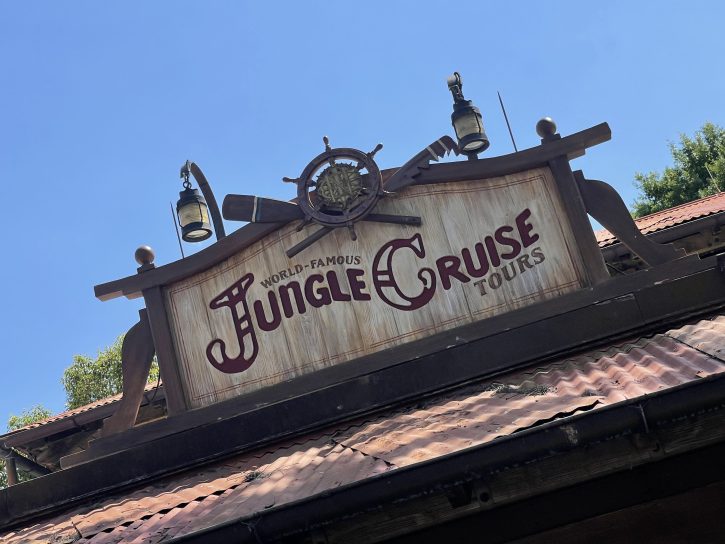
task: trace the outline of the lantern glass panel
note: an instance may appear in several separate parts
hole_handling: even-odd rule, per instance
[[[178,210],[179,221],[182,228],[192,223],[200,223],[209,224],[208,210],[206,204],[198,202],[190,202]]]
[[[480,134],[483,132],[483,128],[480,116],[472,112],[467,112],[466,114],[456,118],[454,122],[454,126],[458,140],[463,140],[466,136]],[[482,146],[483,142],[479,141],[475,141],[468,144],[464,147],[464,150],[468,151],[476,149]]]

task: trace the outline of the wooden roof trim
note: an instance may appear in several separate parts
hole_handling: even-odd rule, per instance
[[[486,159],[439,164],[434,164],[417,179],[416,184],[427,184],[464,181],[495,177],[546,165],[552,159],[565,156],[570,160],[584,154],[586,148],[611,140],[611,130],[606,122],[562,138],[545,142],[538,146],[515,153]],[[143,290],[175,282],[198,273],[226,259],[271,233],[282,227],[286,223],[257,224],[251,222],[204,250],[184,259],[128,277],[94,286],[95,296],[101,300],[107,300],[123,296],[136,299]]]

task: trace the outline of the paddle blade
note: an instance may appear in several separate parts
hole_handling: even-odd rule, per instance
[[[407,162],[387,180],[384,186],[384,190],[390,192],[396,192],[414,183],[416,177],[420,174],[422,170],[428,169],[430,165],[430,161],[437,161],[441,158],[452,152],[458,155],[459,151],[455,142],[448,136],[443,136],[425,148]]]
[[[262,223],[288,222],[294,220],[303,218],[303,213],[297,204],[278,200],[247,195],[237,195],[229,194],[224,198],[222,209],[223,217],[228,220]]]

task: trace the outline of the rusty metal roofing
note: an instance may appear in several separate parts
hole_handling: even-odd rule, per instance
[[[725,211],[725,191],[717,194],[645,216],[635,220],[638,227],[643,234],[649,234],[713,214]],[[605,228],[595,232],[596,239],[601,248],[613,245],[619,240]]]
[[[312,496],[380,474],[488,442],[546,422],[631,399],[725,372],[725,315],[557,362],[537,365],[418,402],[413,405],[336,426],[311,435],[251,453],[247,453],[85,505],[33,525],[0,536],[2,542],[90,542],[94,543],[129,542],[156,543]]]
[[[56,414],[50,417],[27,425],[0,436],[0,441],[8,437],[13,436],[13,438],[29,430],[47,426],[54,428],[48,431],[62,431],[69,427],[75,426],[74,420],[79,416],[88,414],[93,412],[100,408],[109,406],[120,402],[122,395],[120,392],[119,394],[104,398],[92,403]],[[158,385],[155,381],[147,384],[144,389],[146,395],[144,400],[147,401],[152,397]],[[162,384],[158,390],[159,399],[164,398],[163,387]],[[104,415],[99,415],[98,419],[108,416],[108,412],[104,410]],[[83,423],[87,423],[89,418],[83,418]]]

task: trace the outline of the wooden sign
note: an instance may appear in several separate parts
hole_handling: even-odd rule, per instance
[[[380,202],[376,212],[421,216],[422,226],[369,223],[357,223],[357,240],[352,240],[345,229],[338,229],[290,260],[284,250],[307,237],[315,227],[308,227],[297,233],[298,220],[288,224],[205,271],[164,287],[164,294],[180,378],[188,406],[194,409],[464,324],[480,320],[572,291],[585,285],[586,273],[551,171],[545,167],[496,178],[413,186]]]
[[[370,361],[372,373],[386,364],[385,350],[440,333],[458,339],[457,326],[486,334],[487,319],[583,288],[594,288],[610,279],[587,215],[591,215],[651,267],[683,257],[673,246],[653,243],[638,230],[619,194],[606,182],[586,178],[580,170],[572,172],[569,161],[612,136],[606,122],[562,138],[549,118],[536,123],[541,145],[506,155],[477,160],[429,164],[457,148],[450,137],[439,138],[385,178],[371,159],[380,146],[367,153],[348,148],[332,148],[325,140],[325,151],[310,162],[297,179],[298,202],[288,203],[246,195],[227,195],[224,203],[227,220],[253,221],[225,236],[217,205],[210,206],[218,241],[190,257],[158,267],[148,245],[136,250],[137,274],[95,286],[95,295],[102,300],[143,297],[146,305],[125,337],[123,349],[124,396],[117,411],[103,423],[103,437],[125,431],[134,425],[154,353],[160,368],[169,416],[229,399],[230,412],[304,393],[367,372],[365,355],[381,353]],[[420,353],[415,346],[391,353],[390,364],[417,364],[405,353]],[[421,349],[444,349],[434,340]],[[202,187],[206,182],[199,170],[195,175]],[[490,327],[501,325],[493,318]]]

